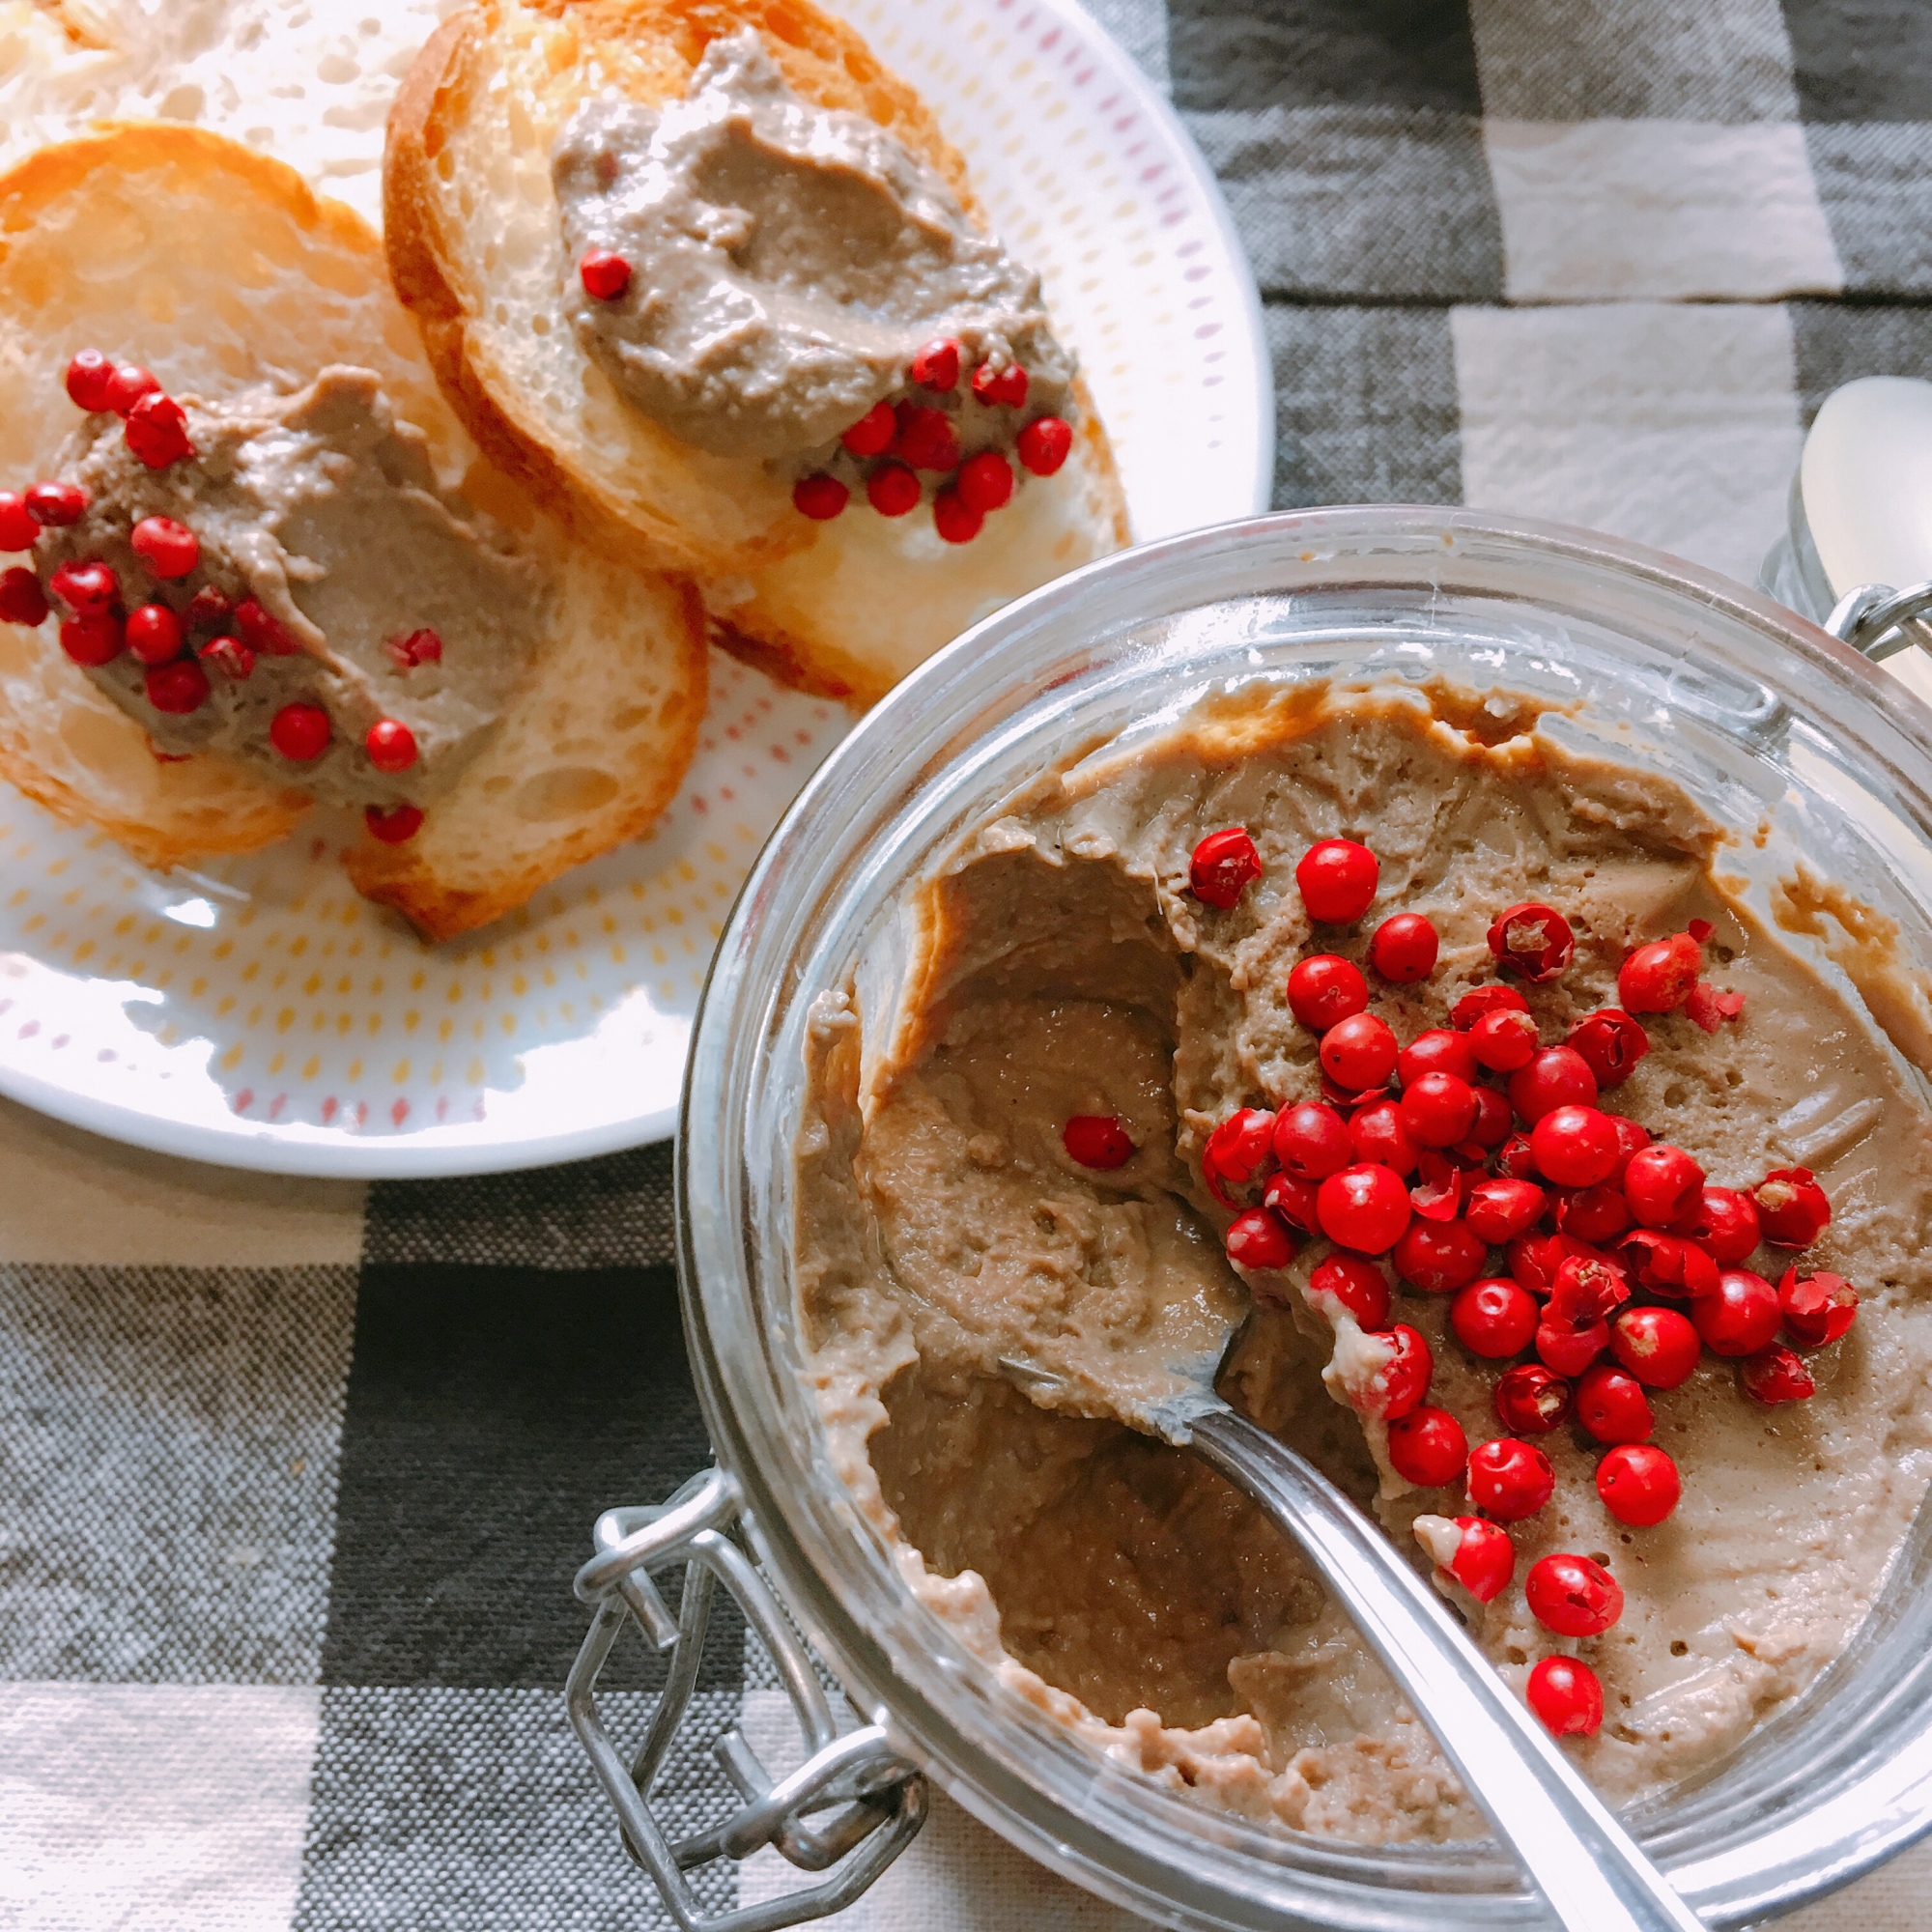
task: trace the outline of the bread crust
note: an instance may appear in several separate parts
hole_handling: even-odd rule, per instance
[[[1083,433],[1060,476],[1029,487],[968,546],[940,544],[923,514],[889,523],[861,506],[825,525],[794,512],[786,490],[760,463],[716,458],[680,441],[625,403],[561,323],[561,244],[548,175],[549,144],[571,109],[595,87],[611,86],[652,104],[681,96],[711,40],[753,28],[796,93],[818,105],[867,113],[942,175],[982,223],[963,161],[916,93],[883,67],[852,29],[804,0],[476,0],[433,36],[403,83],[388,124],[384,169],[385,238],[398,295],[418,318],[429,358],[454,409],[488,454],[587,540],[627,553],[641,542],[659,564],[705,582],[716,637],[728,648],[806,690],[866,702],[996,604],[1130,541],[1125,505],[1104,430],[1082,390]],[[515,278],[488,264],[520,263]]]
[[[78,416],[61,385],[67,359],[82,345],[146,363],[174,391],[217,396],[342,361],[375,369],[400,414],[424,431],[440,472],[518,535],[560,587],[557,620],[538,645],[531,681],[494,741],[441,799],[411,845],[387,848],[361,833],[346,860],[354,880],[439,939],[500,915],[563,869],[643,831],[679,784],[696,746],[706,683],[703,630],[691,588],[580,544],[477,456],[423,358],[416,327],[391,293],[381,241],[352,210],[315,196],[294,170],[214,133],[170,124],[131,124],[39,151],[0,179],[0,476],[43,476]],[[255,849],[288,834],[310,809],[305,792],[240,761],[206,753],[181,762],[156,760],[144,731],[64,656],[51,619],[36,630],[0,624],[0,774],[64,818],[101,829],[150,865]],[[544,736],[562,718],[568,736]],[[615,710],[595,716],[601,693]]]

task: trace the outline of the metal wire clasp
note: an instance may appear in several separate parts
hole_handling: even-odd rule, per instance
[[[734,1535],[743,1501],[733,1477],[715,1466],[687,1483],[665,1505],[608,1510],[595,1522],[593,1557],[576,1574],[575,1592],[597,1612],[566,1683],[570,1721],[619,1818],[623,1848],[648,1872],[683,1932],[772,1932],[838,1911],[859,1897],[910,1842],[926,1816],[926,1786],[919,1771],[895,1754],[877,1724],[840,1736],[810,1660],[763,1577]],[[649,1795],[693,1696],[715,1587],[721,1583],[767,1648],[796,1712],[810,1752],[804,1765],[776,1782],[736,1729],[717,1741],[714,1753],[744,1803],[717,1825],[672,1843],[653,1818]],[[642,1745],[627,1765],[597,1710],[595,1682],[625,1623],[632,1616],[655,1650],[669,1653],[668,1675]],[[804,1871],[838,1870],[826,1882],[755,1905],[706,1918],[683,1873],[721,1857],[742,1861],[768,1844]],[[679,1613],[671,1615],[651,1575],[681,1564],[685,1574]]]
[[[1928,631],[1927,613],[1932,611],[1932,582],[1922,582],[1899,591],[1881,583],[1861,584],[1842,597],[1825,620],[1824,628],[1869,659],[1878,662],[1914,645],[1932,648],[1932,631]]]

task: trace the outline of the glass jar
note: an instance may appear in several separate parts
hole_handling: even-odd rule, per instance
[[[1844,645],[1769,600],[1686,563],[1584,532],[1467,513],[1396,508],[1282,514],[1188,535],[1105,559],[1009,606],[926,664],[868,714],[817,774],[764,849],[724,933],[691,1049],[678,1158],[681,1283],[693,1364],[718,1457],[743,1487],[757,1549],[800,1628],[843,1681],[856,1708],[979,1818],[1076,1883],[1166,1923],[1209,1927],[1487,1928],[1536,1923],[1537,1908],[1492,1845],[1364,1847],[1261,1826],[1202,1807],[1099,1757],[1004,1686],[912,1598],[831,1464],[801,1353],[792,1287],[792,1151],[804,1091],[803,1029],[812,996],[856,975],[870,1040],[895,995],[907,946],[900,893],[1022,781],[1094,740],[1151,735],[1210,690],[1322,678],[1455,681],[1542,694],[1570,709],[1545,728],[1609,742],[1620,759],[1667,774],[1726,825],[1772,829],[1733,853],[1756,907],[1796,854],[1897,923],[1906,959],[1932,961],[1932,710]],[[1868,1618],[1842,1658],[1720,1765],[1632,1811],[1626,1820],[1713,1926],[1753,1921],[1851,1879],[1932,1825],[1932,1511],[1922,1511]]]

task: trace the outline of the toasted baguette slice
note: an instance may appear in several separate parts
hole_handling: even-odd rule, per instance
[[[642,543],[664,566],[697,575],[724,643],[809,690],[867,700],[999,603],[1128,541],[1124,503],[1105,436],[1083,390],[1083,436],[1057,477],[1029,485],[967,545],[943,543],[925,512],[887,521],[859,503],[832,523],[814,523],[794,511],[787,485],[757,462],[713,456],[680,440],[626,403],[580,345],[560,303],[567,272],[549,162],[557,131],[582,100],[612,85],[647,104],[680,98],[710,41],[751,26],[802,99],[869,115],[952,184],[977,217],[963,164],[914,92],[884,70],[854,32],[804,0],[481,0],[445,21],[410,70],[390,117],[385,153],[384,231],[396,291],[419,320],[432,363],[458,412],[490,456],[603,542]]]
[[[0,475],[14,487],[51,471],[58,446],[79,419],[61,384],[67,359],[83,345],[148,365],[169,390],[216,398],[252,384],[305,380],[329,362],[374,369],[401,415],[424,430],[440,469],[520,536],[560,587],[554,631],[539,645],[532,684],[497,737],[438,804],[415,841],[390,848],[364,837],[348,860],[355,884],[440,939],[500,915],[571,865],[642,832],[676,788],[693,752],[704,700],[703,631],[690,590],[580,545],[478,455],[442,400],[411,320],[392,298],[380,240],[351,210],[316,198],[294,171],[216,134],[159,124],[130,125],[41,151],[0,179]],[[256,848],[287,833],[308,808],[307,794],[240,762],[210,754],[160,764],[143,732],[61,654],[52,619],[36,631],[0,624],[0,774],[68,819],[99,826],[151,865]]]

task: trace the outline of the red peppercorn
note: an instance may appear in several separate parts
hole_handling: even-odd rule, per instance
[[[1443,1221],[1415,1218],[1395,1243],[1390,1257],[1399,1275],[1416,1289],[1429,1293],[1452,1293],[1480,1277],[1488,1248],[1459,1218]]]
[[[1557,1276],[1564,1262],[1583,1250],[1577,1242],[1558,1234],[1526,1234],[1512,1239],[1507,1246],[1507,1263],[1513,1278],[1534,1294],[1546,1298],[1552,1293]]]
[[[1023,467],[1036,476],[1050,477],[1063,467],[1070,451],[1073,434],[1069,424],[1058,416],[1046,415],[1027,424],[1019,433],[1016,442],[1016,453]]]
[[[259,655],[289,656],[298,654],[301,647],[296,637],[257,600],[251,597],[239,604],[232,612],[237,634]],[[411,643],[423,634],[412,634]]]
[[[1642,1307],[1621,1311],[1613,1324],[1610,1347],[1616,1361],[1647,1389],[1670,1389],[1681,1385],[1695,1371],[1701,1350],[1701,1339],[1691,1321],[1679,1311],[1655,1307]]]
[[[1539,1050],[1523,1067],[1509,1077],[1508,1097],[1518,1116],[1531,1126],[1545,1115],[1566,1105],[1593,1106],[1598,1096],[1597,1083],[1585,1061],[1571,1047],[1557,1046]]]
[[[1245,1268],[1265,1271],[1284,1269],[1294,1258],[1297,1246],[1286,1225],[1264,1207],[1242,1210],[1229,1228],[1224,1241],[1228,1260]]]
[[[1548,1501],[1554,1488],[1554,1470],[1545,1453],[1533,1444],[1507,1436],[1481,1444],[1469,1454],[1466,1492],[1472,1504],[1503,1522],[1520,1520],[1536,1513]]]
[[[802,514],[814,521],[829,521],[840,515],[849,501],[850,491],[843,482],[824,472],[815,472],[799,478],[792,491],[793,506]]]
[[[1719,1264],[1702,1249],[1685,1237],[1655,1230],[1637,1229],[1617,1243],[1621,1259],[1634,1269],[1638,1283],[1651,1293],[1674,1299],[1692,1298],[1717,1293],[1719,1280]]]
[[[425,664],[440,662],[444,646],[440,636],[434,629],[421,628],[389,641],[386,646],[389,655],[403,669],[412,669]]]
[[[1449,1323],[1458,1340],[1478,1356],[1497,1361],[1519,1353],[1530,1346],[1540,1317],[1536,1299],[1515,1281],[1500,1277],[1478,1280],[1457,1293],[1449,1307]]]
[[[1590,1067],[1601,1090],[1614,1087],[1627,1079],[1650,1048],[1643,1027],[1626,1011],[1608,1008],[1587,1016],[1572,1029],[1565,1042],[1581,1055]]]
[[[1384,1022],[1377,1016],[1363,1011],[1337,1022],[1323,1035],[1319,1056],[1323,1068],[1339,1086],[1358,1092],[1381,1086],[1395,1069],[1398,1054],[1396,1037]]]
[[[1404,1125],[1400,1104],[1385,1099],[1357,1110],[1348,1122],[1352,1153],[1358,1162],[1378,1163],[1406,1178],[1414,1173],[1418,1163],[1418,1153]]]
[[[271,721],[269,733],[271,746],[282,756],[296,762],[307,762],[321,756],[330,743],[332,733],[328,714],[320,705],[297,701],[282,705]]]
[[[1753,1354],[1740,1363],[1740,1381],[1746,1393],[1760,1404],[1771,1406],[1809,1399],[1815,1392],[1816,1382],[1804,1361],[1789,1349],[1776,1344]]]
[[[1017,409],[1024,406],[1029,386],[1028,372],[1017,363],[1009,363],[996,371],[990,363],[982,363],[974,372],[971,387],[974,395],[982,405]]]
[[[840,442],[856,456],[867,459],[883,454],[896,435],[897,423],[894,408],[889,401],[881,400],[840,436]]]
[[[1525,1436],[1551,1432],[1572,1414],[1573,1391],[1571,1381],[1540,1364],[1522,1364],[1504,1372],[1492,1394],[1492,1408],[1500,1425],[1513,1436]]]
[[[1514,1179],[1534,1179],[1538,1175],[1527,1135],[1515,1133],[1509,1136],[1497,1151],[1495,1157],[1496,1172],[1501,1176]]]
[[[1822,1348],[1840,1339],[1854,1324],[1860,1300],[1852,1284],[1837,1274],[1819,1272],[1801,1278],[1794,1266],[1781,1277],[1777,1292],[1785,1333],[1796,1346],[1806,1349]]]
[[[1620,1188],[1631,1157],[1652,1143],[1652,1137],[1646,1127],[1625,1116],[1611,1116],[1620,1142],[1620,1160],[1612,1179]]]
[[[1515,973],[1531,984],[1544,984],[1559,977],[1573,957],[1575,943],[1570,923],[1554,909],[1537,902],[1525,902],[1509,908],[1493,923],[1487,934],[1490,950],[1501,968]]]
[[[1687,1151],[1670,1144],[1659,1143],[1644,1148],[1632,1156],[1622,1176],[1624,1191],[1634,1219],[1645,1227],[1664,1228],[1678,1221],[1699,1204],[1705,1180],[1704,1171]]]
[[[1469,1187],[1463,1211],[1471,1231],[1491,1245],[1502,1245],[1534,1225],[1542,1214],[1548,1198],[1543,1188],[1529,1180],[1501,1177],[1478,1180]]]
[[[1063,1143],[1069,1157],[1083,1167],[1097,1170],[1116,1170],[1131,1157],[1135,1150],[1120,1120],[1115,1116],[1076,1115],[1068,1119],[1063,1129]]]
[[[1630,1299],[1632,1289],[1625,1271],[1612,1260],[1586,1250],[1567,1255],[1558,1265],[1551,1286],[1548,1314],[1552,1320],[1581,1328],[1602,1321]]]
[[[156,666],[168,663],[181,655],[185,641],[185,634],[179,618],[165,606],[156,603],[139,607],[128,616],[125,628],[125,641],[131,654],[144,665]]]
[[[1588,1557],[1569,1552],[1548,1555],[1532,1566],[1525,1579],[1525,1594],[1530,1610],[1544,1626],[1560,1635],[1575,1637],[1595,1636],[1615,1624],[1623,1611],[1624,1592],[1608,1572]]]
[[[1433,1357],[1426,1340],[1412,1327],[1399,1323],[1386,1330],[1365,1334],[1343,1380],[1345,1396],[1356,1411],[1391,1422],[1413,1411],[1426,1396],[1433,1372]]]
[[[955,486],[962,500],[971,508],[984,514],[1005,506],[1012,497],[1014,483],[1011,468],[1006,457],[993,450],[985,450],[969,457],[961,466]]]
[[[1803,1248],[1817,1238],[1831,1220],[1830,1201],[1807,1168],[1772,1170],[1751,1193],[1760,1220],[1762,1237],[1773,1244],[1790,1248]]]
[[[42,526],[29,512],[24,498],[13,492],[0,492],[0,552],[20,553],[30,550],[40,537]]]
[[[1198,900],[1218,910],[1229,910],[1237,902],[1248,885],[1261,876],[1263,868],[1255,844],[1244,827],[1235,826],[1208,835],[1196,845],[1190,858],[1189,890]]]
[[[1499,1009],[1479,1017],[1467,1035],[1475,1060],[1484,1067],[1496,1072],[1514,1072],[1527,1065],[1538,1047],[1538,1029],[1530,1014],[1517,1009]]]
[[[110,609],[119,597],[118,578],[110,566],[99,559],[62,564],[52,575],[51,588],[55,596],[77,614]]]
[[[1553,1224],[1558,1230],[1593,1246],[1604,1246],[1629,1229],[1632,1221],[1627,1203],[1619,1185],[1609,1182],[1577,1190],[1559,1198],[1553,1211]]]
[[[113,660],[124,647],[124,631],[120,618],[108,610],[89,610],[61,624],[58,633],[61,648],[71,661],[86,667],[98,667]]]
[[[1577,1385],[1576,1413],[1579,1425],[1598,1442],[1614,1444],[1640,1443],[1652,1434],[1656,1423],[1641,1383],[1624,1368],[1600,1361],[1586,1370]]]
[[[1650,1527],[1662,1522],[1674,1511],[1681,1496],[1681,1481],[1675,1462],[1666,1452],[1648,1443],[1627,1442],[1611,1450],[1600,1463],[1595,1477],[1599,1495],[1609,1515],[1632,1527]]]
[[[1523,1012],[1528,1010],[1526,998],[1517,988],[1498,982],[1492,982],[1474,988],[1457,1001],[1451,1010],[1451,1023],[1457,1030],[1469,1031],[1483,1017],[1492,1012],[1509,1010]]]
[[[0,574],[0,621],[28,626],[36,626],[44,621],[50,608],[35,571],[22,567],[13,567]]]
[[[883,517],[895,518],[909,513],[918,506],[923,495],[922,487],[913,471],[902,463],[889,461],[875,469],[867,481],[867,499],[873,509]]]
[[[1369,964],[1383,980],[1400,984],[1416,983],[1428,978],[1435,966],[1439,952],[1439,937],[1431,920],[1420,914],[1403,913],[1394,915],[1379,925],[1371,939],[1368,953]]]
[[[204,584],[190,599],[184,616],[188,629],[220,630],[227,626],[233,614],[233,607],[229,598],[213,585]],[[388,647],[393,655],[397,646],[392,644]]]
[[[913,383],[943,392],[950,392],[957,386],[961,365],[960,344],[953,339],[939,339],[928,343],[916,354],[909,366],[909,377]]]
[[[1618,1164],[1620,1151],[1617,1135],[1608,1116],[1592,1106],[1563,1105],[1540,1116],[1530,1134],[1532,1151],[1540,1173],[1557,1185],[1584,1188],[1606,1180]]]
[[[115,373],[115,364],[101,352],[91,348],[81,350],[71,360],[65,378],[65,386],[70,399],[77,406],[91,412],[109,408],[108,389]]]
[[[1465,1139],[1476,1119],[1476,1102],[1473,1091],[1465,1081],[1448,1072],[1425,1072],[1406,1087],[1400,1101],[1402,1122],[1411,1142],[1421,1148],[1446,1148]]]
[[[956,491],[949,488],[940,491],[934,500],[933,511],[935,528],[945,541],[955,544],[970,542],[980,533],[983,524],[983,513],[972,508],[963,501]]]
[[[1473,1082],[1478,1072],[1470,1035],[1447,1029],[1429,1029],[1421,1033],[1402,1051],[1398,1061],[1399,1076],[1406,1085],[1430,1072],[1447,1072],[1465,1082]]]
[[[1480,1152],[1501,1148],[1512,1136],[1514,1117],[1506,1097],[1492,1088],[1479,1086],[1474,1089],[1478,1112],[1465,1148],[1471,1145]]]
[[[412,767],[418,758],[418,747],[412,731],[406,724],[394,719],[382,719],[371,726],[365,738],[365,750],[372,765],[379,771],[389,774],[399,773]]]
[[[1361,918],[1373,900],[1378,881],[1379,864],[1368,847],[1345,838],[1328,838],[1312,845],[1297,864],[1295,876],[1309,918],[1316,923],[1346,923]]]
[[[132,548],[156,577],[170,581],[187,576],[199,563],[199,544],[194,532],[175,520],[152,515],[136,523],[131,533]]]
[[[1624,961],[1617,976],[1620,1004],[1630,1013],[1664,1013],[1685,1004],[1702,970],[1702,948],[1687,931],[1638,947]]]
[[[125,434],[128,446],[147,468],[159,470],[196,454],[187,433],[185,413],[178,403],[164,394],[157,392],[143,396],[127,413]]]
[[[579,267],[580,278],[584,291],[596,300],[607,302],[616,300],[625,294],[632,280],[632,266],[622,254],[605,249],[592,248],[581,257]]]
[[[1534,1344],[1539,1360],[1557,1373],[1574,1378],[1580,1376],[1604,1353],[1611,1339],[1607,1323],[1601,1320],[1579,1323],[1552,1315],[1547,1310],[1537,1328]]]
[[[1456,1157],[1439,1150],[1426,1149],[1418,1151],[1419,1180],[1411,1190],[1411,1205],[1416,1213],[1433,1222],[1445,1223],[1456,1219],[1460,1212],[1466,1180],[1466,1171]]]
[[[224,635],[216,637],[201,647],[197,654],[203,663],[213,665],[233,681],[242,681],[252,674],[256,662],[256,655],[242,639]]]
[[[364,809],[364,824],[370,835],[384,843],[395,844],[406,842],[416,835],[423,822],[424,814],[416,806],[404,802],[388,808],[372,805]]]
[[[1212,1197],[1225,1208],[1235,1206],[1224,1191],[1225,1184],[1245,1185],[1253,1179],[1271,1155],[1274,1116],[1267,1110],[1241,1108],[1213,1129],[1204,1146],[1202,1158],[1203,1178]]]
[[[1467,1460],[1467,1442],[1462,1426],[1450,1412],[1437,1406],[1420,1406],[1388,1425],[1387,1450],[1391,1466],[1405,1481],[1422,1487],[1439,1487],[1455,1482],[1463,1472]]]
[[[1446,1575],[1484,1604],[1492,1601],[1508,1587],[1514,1574],[1515,1550],[1508,1532],[1498,1524],[1474,1517],[1463,1516],[1453,1519],[1418,1518],[1414,1528],[1421,1539],[1426,1523],[1437,1532],[1425,1540],[1425,1547],[1437,1562],[1439,1573]],[[1457,1531],[1455,1547],[1444,1561],[1440,1532],[1445,1523]]]
[[[951,470],[959,465],[961,451],[958,437],[951,417],[942,409],[901,401],[895,409],[896,428],[894,452],[914,469]]]
[[[1761,1233],[1757,1208],[1749,1195],[1738,1190],[1706,1184],[1702,1189],[1699,1205],[1688,1222],[1688,1233],[1720,1264],[1738,1264],[1747,1260],[1758,1244]]]
[[[143,674],[148,702],[160,712],[181,715],[191,714],[204,702],[209,693],[208,675],[196,660],[189,658],[154,666]]]
[[[1322,1180],[1318,1197],[1318,1212],[1323,1234],[1340,1246],[1370,1255],[1381,1255],[1394,1246],[1409,1224],[1412,1210],[1407,1191],[1399,1176],[1386,1167],[1359,1163]]]
[[[1605,1710],[1602,1684],[1590,1667],[1569,1657],[1557,1656],[1542,1659],[1531,1670],[1525,1689],[1526,1702],[1548,1730],[1556,1736],[1594,1736],[1601,1727]]]
[[[1331,1318],[1336,1310],[1346,1311],[1366,1330],[1380,1330],[1387,1322],[1391,1297],[1389,1285],[1379,1270],[1358,1255],[1330,1254],[1311,1272],[1305,1297],[1316,1311]]]
[[[1303,957],[1290,972],[1287,986],[1289,1004],[1298,1021],[1319,1033],[1366,1009],[1369,994],[1365,978],[1353,963],[1333,953]]]
[[[1720,1272],[1718,1291],[1690,1302],[1690,1317],[1706,1346],[1719,1355],[1732,1359],[1751,1354],[1773,1343],[1781,1317],[1776,1291],[1762,1277],[1747,1270],[1732,1268]]]
[[[1350,1164],[1353,1152],[1349,1125],[1335,1110],[1319,1102],[1306,1102],[1280,1109],[1275,1118],[1272,1143],[1275,1158],[1286,1171],[1299,1178],[1319,1182]]]
[[[1319,1190],[1316,1184],[1287,1174],[1277,1173],[1269,1177],[1264,1188],[1263,1204],[1280,1215],[1291,1227],[1310,1235],[1319,1235],[1321,1231],[1318,1208]]]
[[[24,502],[29,515],[41,527],[68,527],[79,522],[91,502],[90,493],[82,486],[73,482],[50,480],[34,483],[25,494]]]
[[[115,368],[103,389],[103,405],[115,414],[125,417],[144,397],[159,392],[160,384],[151,372],[139,365],[128,364]]]

